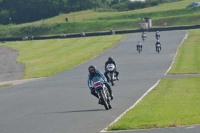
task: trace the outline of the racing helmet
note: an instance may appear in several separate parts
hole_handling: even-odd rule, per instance
[[[114,58],[110,57],[109,56],[108,61],[113,61],[113,59]]]
[[[90,65],[88,69],[89,73],[89,74],[94,75],[96,72],[96,66],[92,65],[91,66]]]

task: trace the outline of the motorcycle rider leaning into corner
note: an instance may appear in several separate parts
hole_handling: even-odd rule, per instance
[[[137,49],[137,51],[140,46],[141,48],[141,52],[143,47],[141,42],[138,42],[136,46]]]
[[[115,66],[115,67],[114,71],[116,75],[116,79],[118,80],[119,71],[118,73],[117,68],[116,62],[112,59],[114,58],[110,57],[109,56],[108,61],[105,62],[105,71],[104,75],[109,83],[110,80],[108,76],[108,73],[107,68],[106,68],[108,64],[114,64]]]
[[[103,82],[107,88],[109,93],[110,93],[111,97],[111,101],[113,99],[112,90],[108,82],[107,81],[106,77],[105,77],[101,71],[97,70],[95,66],[94,65],[90,65],[92,66],[89,66],[88,71],[89,71],[88,80],[88,87],[90,88],[91,92],[91,94],[98,98],[99,100],[98,94],[96,93],[94,88],[93,87],[93,83],[92,78],[96,76],[98,76],[100,78],[101,82]],[[101,104],[101,101],[99,101],[99,104]]]
[[[155,45],[156,49],[157,52],[157,45],[160,44],[160,51],[161,49],[161,44],[159,40],[157,40]]]

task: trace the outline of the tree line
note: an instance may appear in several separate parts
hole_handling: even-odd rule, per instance
[[[55,16],[59,14],[60,13],[66,13],[84,10],[98,8],[112,8],[118,10],[116,11],[130,10],[147,7],[148,6],[152,6],[157,5],[159,1],[166,1],[168,0],[146,0],[147,2],[132,2],[128,0],[0,0],[0,24],[8,24],[13,23],[17,24],[35,21]],[[150,4],[146,4],[144,3],[149,3],[151,1]],[[156,4],[155,1],[158,1]]]
[[[91,9],[96,7],[100,7],[109,4],[110,0],[0,0],[0,24],[2,24],[17,23],[15,24],[30,22],[55,16],[59,14],[60,13],[66,13],[84,10]]]

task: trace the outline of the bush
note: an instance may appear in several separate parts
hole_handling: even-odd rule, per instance
[[[157,1],[153,1],[149,3],[151,4],[149,5],[153,6],[157,6],[159,3]]]

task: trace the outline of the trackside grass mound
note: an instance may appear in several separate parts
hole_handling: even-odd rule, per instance
[[[186,78],[179,78],[162,79],[159,85],[152,90],[137,106],[126,113],[120,120],[109,127],[108,130],[121,130],[140,129],[159,128],[170,127],[174,127],[188,125],[200,124],[200,105],[199,107],[200,101],[200,85],[199,80],[200,82],[200,77],[190,77]],[[190,30],[189,33],[190,33],[188,38],[183,44],[180,48],[174,64],[170,72],[169,73],[177,74],[182,73],[199,73],[200,69],[200,57],[199,59],[200,49],[199,38],[200,30]]]
[[[36,35],[36,36],[41,35],[48,35],[66,33],[79,33],[82,31],[87,32],[108,31],[112,28],[112,29],[117,30],[122,30],[139,29],[140,27],[138,24],[138,19],[120,19],[118,20],[99,20],[93,21],[75,22],[63,23],[47,24],[35,25],[20,27],[16,26],[10,27],[1,27],[0,34],[1,37],[18,37]],[[199,14],[195,14],[187,15],[189,14],[186,15],[174,16],[157,18],[153,19],[153,27],[160,27],[164,24],[163,23],[167,22],[168,26],[185,25],[193,25],[200,24],[200,16]]]
[[[127,36],[125,35],[114,35],[112,36],[104,36],[92,37],[68,39],[43,40],[41,41],[29,41],[11,42],[0,45],[2,46],[6,46],[14,49],[19,51],[19,55],[17,61],[25,64],[25,69],[24,78],[30,78],[45,77],[53,75],[62,72],[71,68],[88,60],[92,58],[98,54],[110,48],[120,41],[121,40]]]
[[[189,0],[185,0],[181,1],[161,4],[157,6],[141,9],[128,11],[118,12],[98,12],[93,10],[89,10],[78,12],[74,12],[67,14],[62,14],[55,17],[51,18],[30,23],[26,23],[17,25],[13,24],[5,26],[0,26],[1,30],[0,31],[0,37],[14,37],[33,36],[48,35],[66,33],[79,33],[82,31],[86,32],[103,31],[109,31],[111,28],[115,30],[137,29],[141,28],[138,23],[138,18],[151,17],[153,23],[153,27],[162,27],[163,23],[167,22],[167,26],[188,25],[192,25],[199,24],[200,17],[199,13],[200,13],[198,8],[186,8],[187,5],[195,1]],[[65,20],[66,16],[70,22],[66,22]]]
[[[170,69],[169,74],[181,74],[196,73],[200,73],[200,36],[200,30],[190,30],[189,32],[189,36],[187,40],[184,43],[179,49],[178,54],[175,61],[173,66],[171,70]]]
[[[165,79],[161,81],[159,85],[142,100],[135,108],[131,110],[121,118],[118,122],[111,126],[108,130],[119,130],[140,129],[156,128],[171,127],[175,127],[185,125],[200,124],[200,105],[199,107],[200,101],[200,90],[199,85],[200,77],[191,77],[193,78],[171,79]]]

